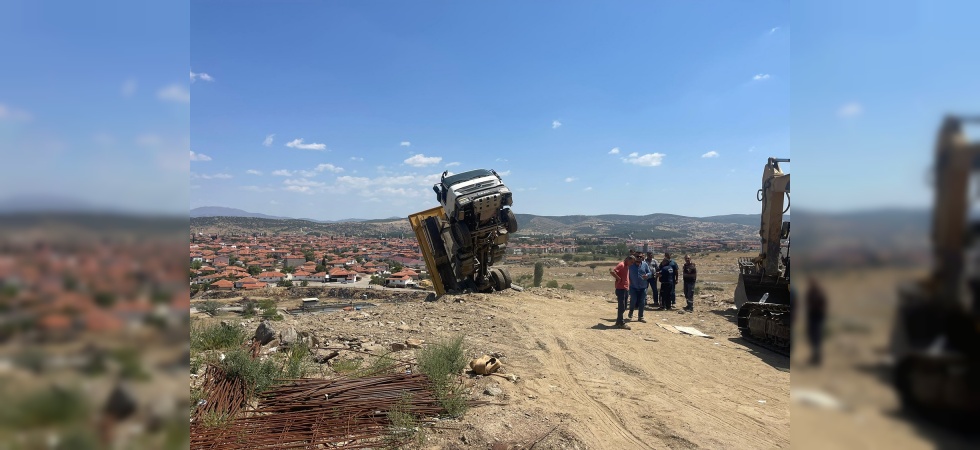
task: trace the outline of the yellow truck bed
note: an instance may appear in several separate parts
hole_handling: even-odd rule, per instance
[[[432,280],[432,285],[438,297],[445,294],[445,288],[439,271],[437,267],[430,240],[423,225],[423,221],[430,217],[436,216],[441,219],[445,217],[445,213],[442,205],[437,207],[410,215],[408,219],[419,243],[428,272]]]

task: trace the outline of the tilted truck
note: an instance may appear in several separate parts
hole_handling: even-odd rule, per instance
[[[444,171],[439,183],[432,186],[440,206],[408,216],[409,222],[416,236],[435,290],[438,296],[449,293],[502,291],[511,286],[510,274],[506,269],[493,266],[503,261],[509,237],[518,227],[515,215],[510,208],[512,204],[512,192],[504,185],[500,176],[493,170],[479,169],[451,175]]]

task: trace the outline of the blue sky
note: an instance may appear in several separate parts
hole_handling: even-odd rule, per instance
[[[400,217],[436,204],[431,184],[443,170],[496,169],[515,192],[515,212],[550,215],[615,213],[626,214],[670,213],[699,216],[760,211],[755,197],[766,157],[790,155],[790,13],[788,2],[703,2],[494,2],[241,2],[193,0],[190,7],[191,77],[192,83],[190,207],[225,206],[276,215],[328,219]]]
[[[190,55],[189,4],[167,0],[70,2],[12,0],[0,5],[0,55],[4,55],[0,77],[0,146],[4,160],[0,172],[0,202],[12,197],[70,197],[94,206],[137,212],[185,214],[188,200],[189,84],[186,71]]]
[[[980,2],[946,1],[877,0],[857,2],[835,0],[819,2],[792,2],[792,22],[795,33],[792,42],[792,153],[797,167],[795,205],[804,208],[838,212],[883,207],[929,207],[934,197],[928,171],[933,163],[934,144],[939,125],[946,113],[976,115],[980,112],[980,61],[976,58],[980,32],[974,21],[980,14]],[[973,140],[980,139],[977,128],[970,133]]]

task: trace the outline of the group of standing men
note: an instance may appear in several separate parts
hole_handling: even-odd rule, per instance
[[[678,276],[681,271],[672,259],[670,253],[666,252],[663,259],[659,262],[654,259],[652,252],[647,252],[645,258],[641,252],[633,252],[609,272],[616,280],[615,284],[618,308],[616,328],[631,329],[626,323],[623,316],[628,307],[629,314],[626,320],[632,320],[634,311],[638,310],[638,322],[645,322],[644,313],[646,306],[646,291],[648,287],[652,290],[652,308],[659,310],[671,310],[675,304],[675,288],[680,280]],[[691,260],[690,256],[686,255],[683,270],[684,292],[687,302],[686,311],[693,312],[693,298],[697,272],[695,264]],[[660,284],[659,291],[657,287],[658,279]]]

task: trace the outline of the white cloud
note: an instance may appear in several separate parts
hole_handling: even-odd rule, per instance
[[[568,182],[572,182],[577,180],[577,178],[572,177],[568,177],[563,181]]]
[[[302,177],[313,177],[317,175],[317,171],[303,170],[299,170],[293,173]]]
[[[190,103],[190,92],[182,86],[178,84],[173,84],[168,86],[167,86],[158,91],[157,95],[160,100],[182,103]]]
[[[758,81],[764,80],[768,80],[771,76],[768,74],[764,74],[760,73],[753,76],[753,80]]]
[[[701,158],[715,158],[719,157],[719,153],[715,151],[710,151],[701,155]]]
[[[562,124],[560,121],[556,120],[554,120],[552,124],[552,128],[555,129],[556,129],[562,126]]]
[[[427,157],[422,154],[417,154],[405,160],[404,159],[404,163],[415,167],[423,167],[431,165],[437,164],[442,161],[442,157]]]
[[[583,191],[590,191],[594,189],[591,187],[585,187],[587,188],[583,189]]]
[[[246,171],[247,174],[256,175],[262,175],[262,172],[257,170],[251,169],[250,169]]]
[[[770,35],[774,33],[781,28],[779,27],[773,27],[769,32]]]
[[[135,79],[129,79],[122,84],[121,91],[122,95],[127,98],[131,97],[136,92],[137,88],[137,83]]]
[[[200,161],[198,162],[210,161],[213,159],[212,158],[204,154],[198,153],[193,152],[195,151],[190,151],[190,160],[193,161]]]
[[[273,142],[275,134],[271,134],[267,135],[263,142],[263,145],[267,147],[271,146]]]
[[[292,172],[288,170],[284,169],[280,169],[272,172],[272,175],[277,176],[292,176]]]
[[[224,173],[212,174],[214,175],[208,174],[198,174],[193,172],[189,175],[192,179],[196,178],[203,179],[228,179],[232,178],[232,175]]]
[[[750,152],[754,152],[755,150],[755,146],[751,146],[748,151]]]
[[[630,154],[625,158],[621,158],[624,162],[640,166],[644,166],[651,167],[660,166],[665,155],[660,153],[654,153],[642,155],[642,156],[635,152]]]
[[[289,185],[284,188],[284,190],[289,191],[303,193],[312,194],[313,190],[311,187],[307,186],[303,186]]]
[[[861,115],[863,112],[863,108],[861,104],[857,102],[851,102],[842,106],[838,111],[838,116],[845,119],[854,118]]]
[[[446,167],[453,167],[461,165],[461,163],[459,162],[451,162],[446,164]]]
[[[196,73],[191,70],[190,73],[190,80],[192,83],[198,79],[205,81],[211,82],[215,79],[208,74],[206,73]]]
[[[250,191],[255,192],[267,192],[275,190],[273,188],[257,186],[253,185],[247,185],[238,187],[242,190]]]
[[[326,150],[326,145],[321,143],[316,143],[304,144],[303,142],[304,140],[300,138],[293,140],[286,144],[287,148],[288,147],[305,150]]]
[[[494,161],[501,162],[508,162],[508,160],[503,158],[498,158]]]
[[[497,172],[497,174],[503,177],[505,176],[509,176],[511,174],[511,170],[506,170],[508,171]]]
[[[406,147],[410,147],[411,146],[411,142],[409,141],[401,141],[400,144],[400,146]]]
[[[620,154],[620,149],[617,147],[615,147],[608,152],[608,154],[615,155]]]
[[[326,183],[309,180],[305,178],[300,178],[298,179],[288,179],[283,182],[286,185],[300,186],[313,187],[322,187],[326,186]]]
[[[0,120],[23,121],[28,121],[32,119],[31,114],[23,110],[8,107],[0,103]]]
[[[363,157],[359,157],[353,156],[349,158],[354,161],[364,161],[364,159]]]
[[[345,170],[341,167],[335,166],[332,164],[325,163],[323,164],[319,164],[315,169],[316,172],[320,172],[329,171],[333,173],[339,173]]]

